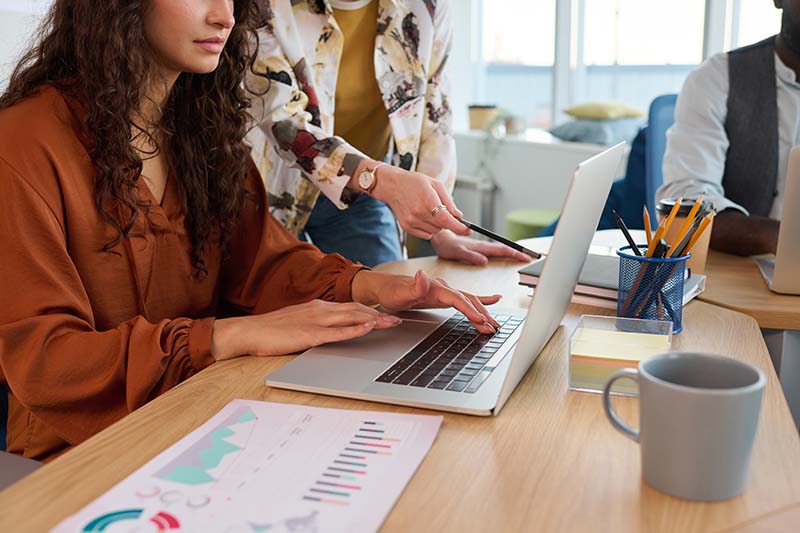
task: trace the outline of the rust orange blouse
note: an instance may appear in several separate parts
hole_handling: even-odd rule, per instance
[[[0,113],[0,387],[7,386],[9,405],[7,448],[10,452],[45,460],[82,441],[214,362],[209,349],[214,316],[265,312],[317,298],[333,301],[349,301],[352,278],[360,268],[337,255],[324,255],[314,247],[293,238],[267,211],[265,188],[253,165],[246,188],[252,192],[233,236],[228,258],[223,261],[219,250],[212,247],[205,256],[209,276],[200,281],[193,276],[183,214],[173,182],[169,180],[160,206],[143,182],[136,194],[152,203],[148,217],[141,213],[130,237],[108,253],[102,250],[115,234],[100,218],[93,201],[94,171],[80,134],[82,113],[77,104],[50,86]]]

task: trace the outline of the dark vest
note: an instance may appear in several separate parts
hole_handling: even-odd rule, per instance
[[[729,92],[727,102],[727,114],[724,126],[729,142],[722,184],[727,198],[747,209],[752,215],[769,216],[776,193],[778,162],[778,119],[776,78],[774,52],[774,36],[755,44],[730,51],[728,55],[729,77]]]

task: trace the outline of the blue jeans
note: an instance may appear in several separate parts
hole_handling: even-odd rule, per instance
[[[381,263],[403,259],[396,220],[388,205],[362,193],[347,210],[340,210],[329,200],[324,195],[320,195],[301,234],[301,239],[312,242],[325,253],[338,253],[350,260],[372,267]]]

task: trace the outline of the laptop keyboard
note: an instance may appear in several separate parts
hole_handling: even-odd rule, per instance
[[[470,393],[474,393],[488,377],[500,361],[492,359],[501,347],[522,323],[523,319],[502,315],[493,317],[502,326],[495,335],[481,334],[462,314],[456,313],[377,378],[377,382]]]

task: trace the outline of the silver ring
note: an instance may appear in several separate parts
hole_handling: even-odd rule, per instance
[[[435,207],[431,210],[431,214],[434,218],[440,211],[447,209],[447,205],[441,204]]]

